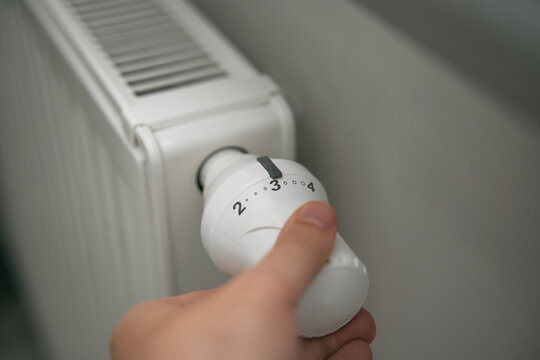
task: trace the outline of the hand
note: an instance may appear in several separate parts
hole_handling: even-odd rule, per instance
[[[120,320],[111,337],[110,347],[113,360],[163,360],[196,359],[245,360],[328,359],[335,360],[358,359],[362,360],[373,359],[369,345],[375,336],[375,323],[370,314],[363,309],[343,328],[322,338],[306,339],[298,337],[295,325],[295,306],[330,254],[336,234],[337,220],[332,208],[322,202],[312,202],[303,206],[292,215],[282,230],[274,248],[258,265],[236,276],[221,288],[195,292],[137,304]]]

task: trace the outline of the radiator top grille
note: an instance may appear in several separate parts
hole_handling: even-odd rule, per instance
[[[197,44],[184,27],[169,15],[162,5],[154,0],[65,0],[72,10],[101,48],[135,96],[142,96],[226,76],[226,72]]]

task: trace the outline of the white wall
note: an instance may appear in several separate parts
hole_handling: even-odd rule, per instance
[[[504,86],[490,86],[489,77],[497,74],[475,76],[475,68],[453,63],[440,52],[358,4],[346,1],[234,0],[196,0],[195,2],[262,71],[270,74],[282,87],[297,116],[299,160],[309,167],[325,185],[340,218],[340,231],[369,267],[372,283],[367,307],[374,315],[378,325],[378,337],[374,345],[375,358],[408,360],[427,359],[539,359],[540,355],[540,131],[539,115],[523,104],[531,104],[529,92],[520,103],[519,84],[513,83],[515,96],[505,96]]]

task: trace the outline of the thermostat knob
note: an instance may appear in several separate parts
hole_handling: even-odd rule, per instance
[[[214,264],[223,271],[232,275],[255,265],[268,253],[275,243],[282,227],[295,210],[310,201],[328,201],[327,195],[321,183],[303,166],[290,160],[259,157],[233,149],[225,149],[210,156],[201,166],[198,177],[199,183],[203,189],[204,205],[201,227],[201,235],[203,244]],[[297,326],[301,335],[307,337],[317,337],[333,332],[349,322],[360,309],[367,296],[369,281],[366,268],[338,233],[335,243],[328,261],[304,294],[296,309]]]

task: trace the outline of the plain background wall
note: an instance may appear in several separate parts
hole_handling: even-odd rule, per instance
[[[378,325],[378,336],[373,346],[376,359],[491,359],[539,359],[540,355],[540,122],[537,100],[540,32],[536,33],[540,19],[539,7],[526,0],[511,2],[516,7],[498,6],[486,1],[458,1],[446,8],[443,1],[411,1],[409,7],[390,1],[195,0],[196,5],[264,72],[269,74],[280,84],[297,117],[298,158],[323,181],[340,218],[340,232],[366,263],[373,283],[366,307],[373,313]]]

